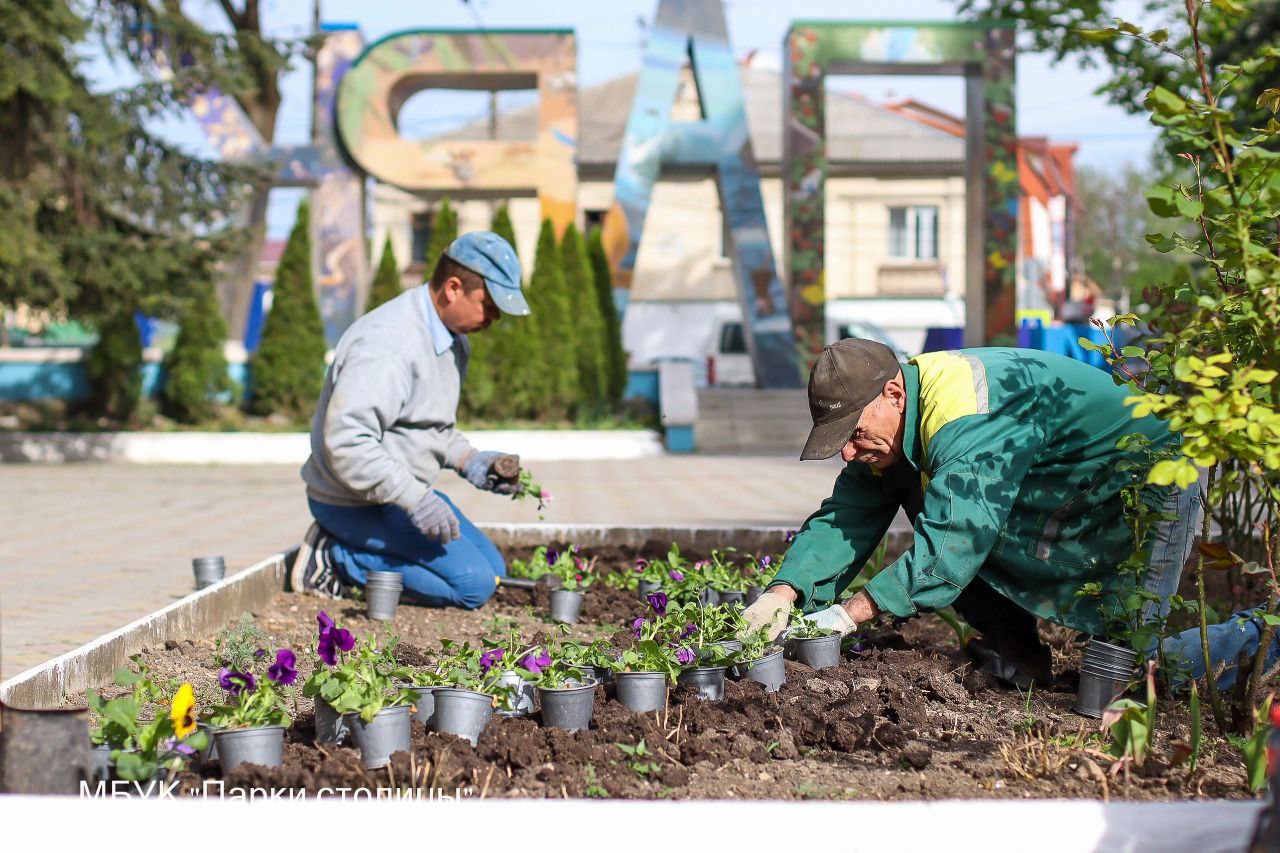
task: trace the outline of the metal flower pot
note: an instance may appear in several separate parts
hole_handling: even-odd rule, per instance
[[[195,589],[200,590],[223,580],[225,574],[225,559],[221,556],[193,558],[192,564],[195,581]]]
[[[578,622],[584,596],[582,592],[557,589],[550,592],[550,616],[555,621],[567,624],[574,624]]]
[[[438,689],[438,685],[405,685],[403,688],[414,692],[416,696],[412,718],[421,723],[429,729],[433,728],[435,709],[435,702],[434,691]]]
[[[372,620],[386,621],[394,618],[398,605],[403,586],[403,578],[398,572],[371,572],[366,575],[365,592],[367,616]]]
[[[1130,680],[1131,675],[1095,669],[1081,666],[1076,702],[1072,710],[1078,714],[1094,718],[1101,718],[1107,707],[1123,694]]]
[[[786,682],[785,663],[782,648],[762,658],[740,664],[735,668],[740,678],[761,683],[765,686],[766,692],[775,692]]]
[[[700,667],[687,669],[681,672],[677,679],[677,684],[695,687],[700,698],[712,701],[717,701],[723,699],[726,667],[717,666],[715,667]]]
[[[254,764],[266,767],[279,767],[283,762],[284,738],[284,726],[267,726],[241,729],[220,729],[215,734],[222,771],[224,775],[242,763]]]
[[[764,592],[764,588],[760,586],[749,586],[745,592],[744,601],[745,606],[749,606],[755,603]]]
[[[840,649],[841,637],[837,632],[826,636],[815,638],[798,638],[790,641],[795,659],[800,662],[814,669],[819,669],[838,666],[840,658]]]
[[[196,726],[207,735],[207,745],[204,749],[200,751],[200,759],[206,762],[213,762],[219,760],[215,736],[217,729],[205,723],[199,722]]]
[[[594,680],[582,686],[557,689],[538,687],[538,695],[541,708],[542,722],[544,726],[572,731],[586,730],[592,718],[596,684]]]
[[[493,715],[492,697],[487,694],[455,688],[437,688],[435,695],[436,708],[435,721],[435,731],[454,735],[466,739],[474,746],[478,741],[479,736]]]
[[[368,724],[357,714],[351,724],[355,742],[361,753],[364,769],[378,769],[387,765],[393,752],[410,750],[410,734],[411,708],[405,704],[381,709]]]
[[[91,781],[110,781],[113,769],[113,763],[111,759],[112,748],[106,744],[94,745],[91,753],[92,767]]]
[[[639,580],[637,588],[639,597],[643,599],[648,595],[661,589],[661,581]]]
[[[44,710],[22,709],[0,704],[0,793],[79,795],[81,782],[91,782],[94,766],[88,731],[88,710],[83,708],[54,709]]]
[[[315,743],[340,745],[347,742],[350,737],[350,718],[355,715],[348,713],[340,714],[322,698],[317,697],[314,704],[315,738]]]
[[[506,716],[526,716],[532,712],[534,708],[535,690],[534,685],[523,678],[514,670],[503,671],[498,677],[497,684],[509,688],[509,698],[505,700],[497,710],[499,714]]]
[[[720,593],[711,587],[705,587],[697,596],[698,603],[704,606],[714,605],[720,603]]]
[[[746,595],[745,591],[719,591],[719,604],[725,605],[734,604],[743,605],[745,600]]]
[[[616,699],[629,709],[638,712],[648,712],[663,708],[666,702],[667,680],[665,673],[657,672],[617,672],[615,676]]]

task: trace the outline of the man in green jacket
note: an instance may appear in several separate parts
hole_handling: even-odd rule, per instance
[[[992,348],[929,353],[900,365],[890,349],[876,342],[848,339],[829,346],[820,355],[809,380],[809,400],[814,426],[800,458],[821,459],[840,453],[846,463],[831,494],[798,532],[771,587],[744,615],[750,625],[782,631],[793,603],[821,624],[847,633],[881,612],[904,618],[951,605],[981,634],[969,650],[993,675],[1023,687],[1049,681],[1050,655],[1037,637],[1036,616],[1101,637],[1137,582],[1147,591],[1140,617],[1148,623],[1166,615],[1192,542],[1199,501],[1199,488],[1144,488],[1137,492],[1150,508],[1168,514],[1151,533],[1149,561],[1141,579],[1116,570],[1135,548],[1123,511],[1122,491],[1142,484],[1153,456],[1176,442],[1162,420],[1133,417],[1123,401],[1127,393],[1105,372],[1066,357],[1032,350]],[[915,525],[913,545],[847,601],[831,605],[857,576],[901,507]],[[1120,451],[1116,441],[1131,432],[1144,436]]]

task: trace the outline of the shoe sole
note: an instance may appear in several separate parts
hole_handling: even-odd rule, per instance
[[[314,555],[315,546],[320,534],[320,527],[314,521],[304,536],[293,562],[286,576],[286,592],[305,592],[305,576],[307,567]]]

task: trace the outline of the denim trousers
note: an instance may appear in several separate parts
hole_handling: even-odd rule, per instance
[[[1162,510],[1178,515],[1176,520],[1160,522],[1153,532],[1152,551],[1144,586],[1160,597],[1160,603],[1148,601],[1144,608],[1144,620],[1168,615],[1168,599],[1177,592],[1182,570],[1191,551],[1202,508],[1200,485],[1194,484],[1184,490],[1175,490]],[[1257,615],[1261,607],[1238,612],[1225,622],[1209,625],[1207,630],[1210,662],[1214,672],[1222,665],[1226,665],[1218,679],[1219,688],[1228,689],[1235,683],[1237,662],[1241,654],[1252,656],[1257,652],[1264,623]],[[1166,676],[1173,685],[1180,686],[1188,678],[1202,678],[1206,673],[1199,628],[1192,628],[1166,638],[1161,643],[1161,655],[1167,670]],[[1267,653],[1266,665],[1269,669],[1280,657],[1280,637],[1276,637]]]
[[[454,606],[472,609],[480,607],[493,595],[501,578],[506,576],[505,562],[495,546],[443,493],[435,491],[457,515],[461,535],[445,545],[429,538],[416,528],[405,511],[395,505],[337,506],[308,499],[311,513],[320,526],[333,537],[329,553],[343,580],[352,585],[363,586],[368,572],[393,571],[403,575],[403,593],[412,601],[428,606]]]

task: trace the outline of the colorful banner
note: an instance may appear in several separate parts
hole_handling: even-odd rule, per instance
[[[619,270],[615,285],[629,286],[650,201],[663,164],[713,167],[730,240],[729,250],[743,312],[746,341],[759,386],[767,388],[801,387],[802,381],[795,353],[784,285],[778,277],[766,223],[759,178],[747,125],[739,69],[731,50],[721,0],[661,0],[648,40],[635,95],[615,173],[614,201],[603,230],[620,245],[610,245]],[[669,118],[683,65],[691,60],[704,118],[695,122],[674,122]]]

